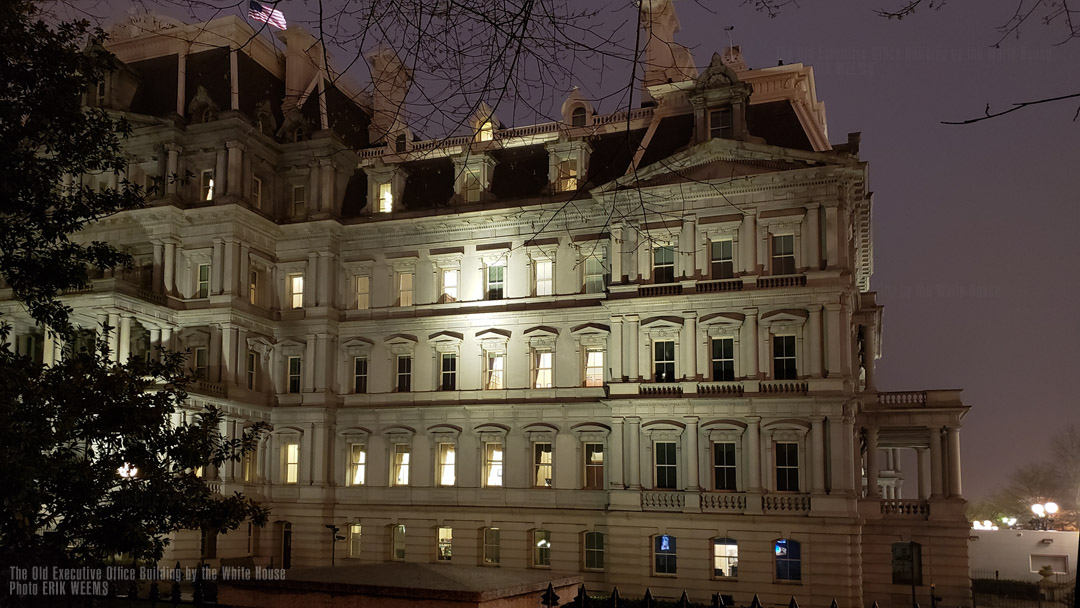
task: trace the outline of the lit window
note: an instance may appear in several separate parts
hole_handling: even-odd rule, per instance
[[[291,356],[287,358],[287,375],[287,393],[301,393],[301,357],[297,356]]]
[[[551,533],[547,530],[533,530],[533,554],[532,565],[539,567],[549,567],[551,564]]]
[[[402,561],[405,559],[406,547],[405,535],[406,531],[405,526],[400,523],[391,527],[391,559],[395,561]]]
[[[200,194],[200,201],[211,201],[214,197],[214,170],[210,169],[201,171]]]
[[[553,388],[552,377],[553,353],[550,351],[533,351],[533,358],[534,368],[533,372],[534,380],[533,386],[538,389],[547,388]]]
[[[585,259],[584,271],[585,279],[585,293],[603,293],[606,287],[605,282],[605,271],[602,259],[595,257],[589,257]]]
[[[801,551],[799,542],[789,539],[779,539],[774,542],[774,552],[777,580],[801,580]]]
[[[500,390],[504,388],[505,358],[505,353],[488,353],[485,386],[486,390]]]
[[[584,489],[604,489],[604,445],[600,443],[586,443],[584,446]]]
[[[255,473],[255,451],[247,451],[243,453],[242,462],[242,480],[245,482],[250,482],[254,481]]]
[[[892,583],[896,584],[922,586],[921,544],[914,542],[899,542],[892,544]]]
[[[456,390],[456,367],[457,355],[453,353],[444,353],[441,355],[440,390]]]
[[[496,565],[500,563],[500,532],[499,528],[485,528],[483,532],[483,564]]]
[[[211,268],[210,264],[199,264],[198,269],[197,298],[208,298],[209,294],[210,286]]]
[[[605,351],[602,349],[591,348],[586,350],[585,373],[585,386],[590,387],[601,387],[604,383],[604,361]]]
[[[486,267],[486,292],[488,300],[498,300],[503,299],[504,293],[504,281],[505,265],[501,262],[490,265]]]
[[[553,483],[552,470],[552,463],[553,459],[552,446],[551,442],[537,442],[533,444],[534,460],[534,487],[552,487]]]
[[[354,443],[350,445],[350,464],[348,481],[347,485],[354,486],[365,485],[366,469],[366,448],[365,444],[359,443]]]
[[[795,273],[794,235],[790,234],[784,235],[772,235],[772,265],[771,267],[773,275],[786,275]]]
[[[711,242],[711,279],[728,279],[733,278],[734,274],[732,251],[733,253],[733,241],[729,239]]]
[[[782,492],[799,492],[799,444],[794,442],[776,442],[775,447],[776,477],[776,490]]]
[[[283,479],[285,484],[297,484],[299,473],[299,453],[300,445],[297,443],[287,443],[283,445],[284,451],[284,464]]]
[[[670,246],[660,246],[653,249],[653,279],[654,283],[667,283],[674,282],[675,273],[674,262],[674,248]]]
[[[558,173],[558,178],[556,184],[556,192],[569,192],[577,190],[578,186],[578,168],[576,159],[566,159],[559,162],[557,167]]]
[[[353,387],[353,392],[359,394],[367,393],[368,375],[368,359],[365,357],[355,357],[353,374],[354,378]]]
[[[414,273],[410,272],[400,272],[398,275],[398,302],[399,306],[413,306],[413,289]]]
[[[734,372],[734,338],[713,338],[711,342],[712,379],[715,381],[733,381],[735,377]]]
[[[714,577],[728,577],[733,578],[738,576],[738,546],[736,541],[731,538],[718,538],[713,540],[713,571]]]
[[[592,531],[584,533],[584,568],[590,570],[604,570],[604,534],[600,532]]]
[[[294,309],[298,309],[303,307],[304,278],[303,274],[296,273],[287,275],[287,281],[290,308]]]
[[[585,107],[578,106],[571,112],[571,126],[578,127],[585,126],[587,119],[587,112]]]
[[[194,349],[194,364],[193,371],[196,378],[203,379],[207,378],[208,368],[208,349],[205,347],[198,347]]]
[[[397,392],[407,392],[411,391],[411,376],[412,356],[402,355],[397,357],[396,388]]]
[[[654,370],[655,374],[654,379],[657,382],[675,382],[675,342],[672,340],[655,340],[653,344],[654,348]]]
[[[258,271],[254,270],[249,272],[249,303],[253,305],[258,305],[258,297],[259,275]]]
[[[484,469],[484,487],[501,487],[503,484],[503,473],[504,455],[503,444],[500,442],[489,442],[485,444]]]
[[[459,271],[455,269],[450,269],[441,271],[443,302],[454,302],[458,300]]]
[[[455,468],[456,466],[456,447],[454,443],[439,443],[439,460],[438,485],[443,486],[454,486],[456,478]]]
[[[796,338],[792,335],[785,336],[773,336],[773,356],[774,378],[778,380],[792,380],[797,379]]]
[[[246,386],[248,390],[256,390],[257,384],[257,371],[258,365],[257,352],[249,351],[246,357],[246,363],[247,367],[246,372]]]
[[[437,561],[443,562],[447,562],[451,561],[452,555],[452,548],[453,536],[451,527],[439,527],[437,531]]]
[[[256,209],[261,209],[262,205],[262,180],[258,177],[252,176],[251,193],[251,199]]]
[[[494,127],[491,120],[487,120],[480,125],[478,133],[478,141],[491,141],[494,137]]]
[[[713,444],[714,476],[714,489],[718,490],[733,491],[737,490],[736,483],[735,442],[717,442]]]
[[[462,190],[461,197],[466,202],[479,202],[481,198],[482,189],[483,190],[479,172],[474,169],[465,168],[463,175]]]
[[[409,482],[410,445],[406,444],[395,444],[393,452],[393,476],[391,480],[391,485],[396,486],[407,486]]]
[[[535,285],[536,296],[548,296],[553,294],[553,263],[549,260],[540,260],[535,263],[535,275],[536,287]]]
[[[654,442],[656,489],[675,489],[677,486],[677,451],[675,442]]]
[[[298,216],[306,214],[306,187],[301,185],[292,187],[292,216]]]
[[[357,307],[358,310],[365,310],[370,308],[370,277],[364,276],[355,276]]]
[[[386,183],[379,184],[379,195],[378,197],[379,205],[378,209],[380,213],[390,213],[393,209],[393,197],[392,184],[388,182]]]
[[[719,138],[729,139],[733,137],[733,132],[732,113],[730,108],[723,108],[710,111],[709,118],[710,139]]]
[[[352,558],[359,557],[361,553],[361,525],[356,523],[348,525],[348,556]]]
[[[654,559],[654,574],[677,574],[677,566],[676,537],[665,534],[654,537],[654,545],[653,549]]]

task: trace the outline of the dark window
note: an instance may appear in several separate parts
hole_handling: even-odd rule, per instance
[[[655,537],[654,542],[655,574],[677,574],[677,566],[676,537],[664,534]]]
[[[604,570],[604,534],[600,532],[591,531],[585,533],[585,540],[584,567],[587,569]]]
[[[301,357],[289,357],[288,360],[289,371],[288,378],[288,393],[299,393],[301,389]]]
[[[775,447],[776,475],[776,491],[787,492],[799,492],[799,447],[797,443],[791,442],[776,442]]]
[[[656,468],[656,489],[675,489],[677,486],[677,454],[675,442],[656,442],[654,445]]]
[[[800,544],[796,541],[789,539],[779,539],[774,542],[774,551],[776,570],[776,580],[801,580],[801,559]]]
[[[796,341],[794,336],[773,336],[774,379],[781,380],[792,380],[797,379]]]
[[[914,585],[922,586],[921,544],[913,542],[902,542],[892,544],[892,584]]]
[[[736,483],[735,443],[729,442],[718,442],[713,444],[714,468],[714,482],[716,490],[736,491]]]
[[[585,126],[586,122],[587,112],[585,108],[579,106],[572,111],[571,118],[571,126],[578,127]]]
[[[674,282],[675,278],[674,255],[674,248],[669,246],[654,247],[653,279],[654,283],[669,283]]]
[[[772,275],[786,275],[795,273],[794,237],[791,233],[786,235],[772,235]]]
[[[722,240],[711,242],[711,279],[729,279],[734,277],[732,249],[733,240]]]
[[[448,353],[442,355],[441,383],[441,390],[456,390],[456,354]]]
[[[654,342],[654,360],[655,382],[671,382],[675,381],[675,342],[668,340],[658,340]]]
[[[735,379],[733,350],[734,346],[734,338],[714,338],[712,341],[712,379],[715,381],[732,381]]]
[[[406,136],[403,134],[398,134],[395,140],[395,152],[399,154],[405,153],[406,149]]]
[[[600,443],[586,443],[584,447],[585,489],[604,489],[604,446]]]
[[[354,359],[354,393],[362,394],[367,392],[368,370],[368,361],[366,358],[358,357]]]
[[[411,372],[412,356],[398,356],[397,361],[397,392],[409,392],[411,389]]]
[[[732,112],[730,108],[723,108],[710,111],[709,116],[710,139],[717,138],[722,138],[729,139],[733,137],[733,131]]]

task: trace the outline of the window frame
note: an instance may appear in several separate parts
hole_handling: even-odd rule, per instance
[[[362,550],[362,524],[355,522],[351,522],[347,524],[347,558],[359,558]]]
[[[258,290],[259,286],[259,271],[253,268],[249,270],[248,279],[249,277],[248,286],[249,304],[256,306],[258,306],[259,296]]]
[[[660,490],[677,490],[679,486],[679,468],[678,464],[679,456],[679,442],[665,439],[658,439],[653,441],[653,489]],[[664,449],[665,462],[660,463],[661,451],[658,447],[662,445],[671,447],[672,462],[667,462],[667,448]],[[662,478],[665,485],[661,485]]]
[[[291,355],[286,357],[286,394],[300,394],[303,389],[303,364],[302,357],[298,355]],[[293,361],[296,361],[296,372],[293,371]]]
[[[457,377],[458,356],[456,352],[443,352],[439,354],[439,390],[444,391],[458,390],[456,381]],[[449,361],[451,369],[447,369]]]
[[[677,258],[677,251],[675,245],[668,245],[658,244],[652,248],[651,273],[652,282],[655,284],[668,284],[676,282],[676,267],[675,262]],[[657,259],[662,252],[670,252],[671,256],[670,261]]]
[[[555,187],[555,191],[559,193],[569,192],[573,192],[578,189],[579,181],[579,172],[578,161],[576,157],[562,158],[556,162],[556,169],[557,177]]]
[[[404,307],[415,306],[415,272],[411,271],[400,271],[396,273],[395,282],[397,289],[397,306]]]
[[[603,387],[605,383],[606,367],[606,348],[595,346],[588,346],[583,348],[584,354],[583,368],[584,374],[583,387]],[[599,366],[594,365],[590,365],[590,354],[599,354]]]
[[[532,474],[533,488],[541,488],[546,489],[554,487],[554,441],[534,441],[531,443],[532,461]],[[546,467],[549,476],[545,478],[547,482],[541,482],[541,474]],[[543,458],[544,453],[548,455],[548,461],[544,463]]]
[[[212,278],[212,265],[208,263],[199,263],[196,269],[196,288],[195,299],[204,299],[209,298]],[[205,279],[204,276],[204,268],[205,270]]]
[[[406,529],[405,524],[391,524],[390,529],[390,561],[406,561],[406,556],[407,543],[406,536]]]
[[[498,566],[501,562],[501,528],[489,526],[481,529],[481,552],[480,561],[482,566]]]
[[[444,303],[458,302],[460,294],[460,270],[457,268],[439,268],[440,294],[440,301]],[[447,277],[453,277],[453,285],[448,285]]]
[[[299,480],[301,454],[300,450],[301,446],[299,440],[282,442],[281,455],[282,462],[281,483],[288,485],[299,485]]]
[[[449,526],[437,526],[436,531],[436,563],[450,563],[452,560],[453,534],[453,528]],[[447,534],[444,538],[444,530]]]
[[[292,185],[291,191],[290,208],[290,215],[294,217],[305,215],[307,210],[306,185]]]
[[[460,195],[463,201],[467,203],[472,203],[481,202],[483,191],[482,171],[476,168],[464,167],[462,171],[461,191]]]
[[[591,490],[602,490],[606,489],[606,446],[603,442],[593,441],[586,441],[582,443],[583,466],[582,489]],[[590,456],[597,453],[601,455],[599,464],[591,463]],[[590,451],[590,446],[599,446],[599,452],[594,450]]]
[[[798,371],[799,367],[798,354],[799,347],[797,334],[792,333],[770,333],[772,373],[773,380],[798,380],[799,376]]]
[[[554,380],[554,351],[550,348],[533,348],[531,354],[532,369],[531,372],[531,389],[550,389],[555,387]]]
[[[651,568],[653,576],[672,577],[677,576],[677,537],[665,533],[651,536]],[[668,541],[668,546],[664,549],[664,541],[665,537]]]
[[[544,529],[533,529],[531,535],[531,558],[530,565],[534,568],[551,568],[551,531]]]
[[[605,293],[607,288],[607,270],[604,266],[604,261],[601,257],[594,255],[584,257],[583,268],[583,285],[584,293]],[[599,273],[595,272],[597,265],[599,268]],[[590,272],[590,265],[593,265],[592,272]],[[599,289],[595,288],[598,283]]]
[[[367,310],[371,308],[371,277],[366,275],[356,275],[354,278],[354,293],[356,297],[356,310]]]
[[[500,260],[485,265],[484,270],[484,274],[485,300],[493,301],[506,299],[506,270],[507,266],[504,260]],[[492,274],[495,269],[499,269],[499,276],[498,280],[493,280]]]
[[[714,240],[710,240],[709,260],[710,266],[710,279],[717,280],[731,279],[735,278],[734,253],[734,238],[719,238]],[[717,257],[717,245],[721,246],[720,257]],[[726,253],[727,257],[723,257],[725,245],[727,249]]]
[[[796,254],[796,234],[793,232],[783,232],[779,233],[770,233],[770,275],[790,275],[797,274],[798,270]],[[791,248],[790,252],[777,252],[778,244],[787,242],[790,239]],[[790,268],[787,267],[790,262]]]
[[[733,112],[731,106],[722,106],[724,107],[711,108],[708,113],[709,129],[709,139],[732,139],[734,135],[734,127]]]
[[[502,351],[485,351],[485,367],[484,390],[506,390],[506,353]],[[495,365],[496,360],[501,361],[501,365]]]
[[[392,181],[388,181],[379,183],[376,188],[377,197],[376,198],[378,207],[377,212],[382,214],[393,213],[394,198],[393,185]]]
[[[412,354],[400,354],[395,356],[395,377],[394,392],[400,393],[407,392],[412,392],[412,372],[413,358]]]
[[[801,475],[802,464],[800,456],[801,446],[800,442],[787,440],[774,440],[773,449],[774,488],[775,492],[797,494],[802,492]],[[784,472],[785,487],[781,488],[781,471]],[[783,450],[785,463],[781,464],[781,451],[780,446],[785,446]],[[789,459],[794,454],[794,465],[790,464]],[[794,489],[790,486],[794,478]],[[791,477],[793,471],[794,477]]]
[[[200,180],[199,201],[202,202],[212,201],[216,196],[215,189],[215,169],[203,169],[200,173]]]
[[[787,581],[793,583],[801,583],[801,570],[802,566],[801,551],[801,542],[788,538],[782,538],[773,540],[773,564],[774,581]],[[786,552],[781,557],[780,548],[782,542]],[[794,566],[794,576],[791,570]]]
[[[653,381],[666,383],[677,382],[677,354],[678,349],[676,340],[672,338],[659,338],[652,340],[652,347],[651,349],[653,357],[652,365],[653,369]],[[661,373],[660,364],[666,367],[670,366],[671,374],[671,378],[661,378],[662,373],[666,376],[667,372],[666,369]],[[659,353],[662,344],[665,349],[670,345],[670,359],[666,358],[668,354],[667,352]],[[662,354],[665,358],[661,359]]]
[[[533,261],[534,297],[546,297],[555,295],[554,282],[555,284],[555,273],[554,260],[547,258],[538,258]],[[546,269],[544,273],[547,278],[542,278],[541,268]]]
[[[483,441],[483,449],[481,485],[482,488],[498,488],[505,487],[505,476],[506,454],[505,441],[501,439],[497,441]],[[496,469],[498,470],[497,479],[497,483],[493,483],[493,477],[492,476]]]
[[[256,351],[248,350],[246,356],[246,369],[245,371],[246,385],[247,390],[254,391],[258,389],[258,354]]]
[[[352,394],[366,394],[368,391],[368,383],[370,366],[370,362],[368,356],[353,356],[353,373]]]
[[[712,553],[711,566],[712,573],[711,578],[714,580],[734,580],[738,578],[738,562],[739,558],[738,551],[738,543],[736,539],[729,537],[717,537],[712,539]],[[721,547],[734,547],[734,555],[719,555],[716,548]],[[728,573],[723,575],[724,569],[716,567],[722,562],[723,562]]]
[[[390,487],[409,487],[410,480],[411,444],[404,442],[393,442],[390,447],[391,461],[390,474]]]
[[[251,185],[251,198],[256,209],[262,209],[262,179],[254,175],[253,174]]]
[[[346,483],[346,487],[358,487],[366,485],[366,464],[367,447],[366,443],[360,442],[350,442],[348,455],[349,459]]]
[[[193,348],[192,359],[192,371],[194,376],[198,379],[207,380],[209,373],[209,349],[205,346],[197,346]]]
[[[734,382],[736,378],[735,362],[736,360],[735,351],[735,340],[733,336],[711,336],[709,344],[711,378],[713,382]],[[730,354],[723,352],[725,345],[730,347]],[[717,345],[721,345],[721,351],[718,356],[717,349]]]
[[[436,486],[441,487],[456,487],[456,443],[452,441],[441,441],[437,443],[437,451]],[[448,470],[449,472],[449,483],[446,482]],[[450,456],[449,460],[446,456]]]
[[[286,285],[288,301],[290,311],[304,308],[304,298],[305,278],[304,273],[299,272],[286,273]]]
[[[602,532],[594,530],[586,530],[582,536],[582,546],[583,550],[582,561],[582,569],[588,571],[605,571],[605,549],[606,535]],[[595,541],[599,537],[599,546],[597,547]],[[594,539],[593,546],[590,546],[590,539]],[[594,558],[590,566],[590,555]]]

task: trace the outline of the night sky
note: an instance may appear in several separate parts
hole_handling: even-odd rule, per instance
[[[1066,388],[1075,377],[1080,330],[1076,301],[1080,294],[1080,243],[1075,234],[1080,225],[1080,121],[1073,121],[1080,99],[1038,106],[969,126],[941,126],[940,121],[979,117],[988,103],[997,111],[1019,102],[1080,92],[1080,39],[1055,47],[1068,33],[1061,24],[1046,26],[1034,20],[996,50],[997,30],[1015,12],[1017,0],[947,3],[942,10],[923,11],[900,22],[876,16],[874,8],[895,8],[902,0],[803,2],[773,18],[733,1],[677,2],[682,28],[677,41],[692,48],[699,67],[727,45],[727,25],[751,68],[799,62],[814,66],[818,98],[825,100],[830,141],[843,144],[848,132],[862,131],[861,158],[870,162],[870,189],[876,193],[874,210],[875,268],[871,286],[885,307],[883,357],[878,364],[880,390],[964,389],[964,401],[971,406],[962,434],[964,495],[973,500],[989,495],[1019,465],[1049,457],[1047,439],[1063,424],[1080,422],[1075,388]],[[615,92],[628,81],[629,66],[611,65],[599,83],[595,74],[582,69],[582,90],[615,95],[598,108],[606,114],[627,101]],[[607,22],[633,28],[636,13],[628,1],[603,4]],[[523,124],[555,118],[562,95],[544,108],[549,118],[531,118],[496,108],[503,121]],[[302,19],[311,7],[295,0],[278,5],[292,19]],[[125,15],[126,1],[117,0],[102,14]],[[347,75],[358,85],[367,85],[367,72],[358,68]],[[174,9],[161,11],[192,20]],[[240,14],[235,8],[219,14]]]

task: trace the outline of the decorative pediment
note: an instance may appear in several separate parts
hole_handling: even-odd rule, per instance
[[[701,73],[697,80],[697,88],[702,89],[713,88],[729,86],[741,82],[733,69],[726,64],[722,56],[718,53],[713,53],[709,66]]]
[[[683,318],[674,316],[662,316],[649,318],[641,322],[641,327],[652,331],[668,329],[671,330],[680,330],[683,325]]]
[[[418,341],[416,336],[402,333],[396,333],[384,338],[384,343],[391,345],[404,344],[415,345]]]
[[[554,442],[555,437],[559,431],[558,427],[548,423],[532,423],[523,428],[527,441],[532,442]]]
[[[485,423],[474,427],[473,432],[481,442],[494,441],[505,441],[506,436],[509,431],[510,427],[505,425],[494,423]]]
[[[703,326],[714,325],[730,325],[741,326],[745,319],[745,315],[740,313],[713,313],[699,318],[699,325]]]
[[[344,442],[349,443],[366,443],[371,434],[370,430],[364,427],[348,427],[338,432],[338,435],[343,438]]]
[[[270,353],[274,346],[267,338],[259,336],[260,337],[250,337],[246,339],[246,343],[248,350],[257,352],[265,359]]]
[[[373,346],[373,341],[369,339],[360,337],[355,337],[342,343],[342,348],[346,354],[352,357],[363,356],[369,355]]]
[[[578,326],[571,329],[571,334],[580,345],[588,347],[605,347],[610,333],[609,326],[597,323],[586,323]]]
[[[641,431],[653,441],[677,441],[681,436],[685,430],[685,424],[678,421],[670,420],[659,420],[646,423],[641,426]]]
[[[769,312],[761,315],[760,320],[762,324],[793,324],[800,325],[804,323],[808,317],[808,311],[801,309],[783,309]]]
[[[588,442],[599,443],[605,443],[611,432],[610,426],[597,422],[584,422],[572,426],[571,430],[577,437],[580,442],[584,443]]]
[[[512,332],[508,330],[491,328],[477,332],[475,336],[477,340],[485,341],[489,340],[508,341]]]

